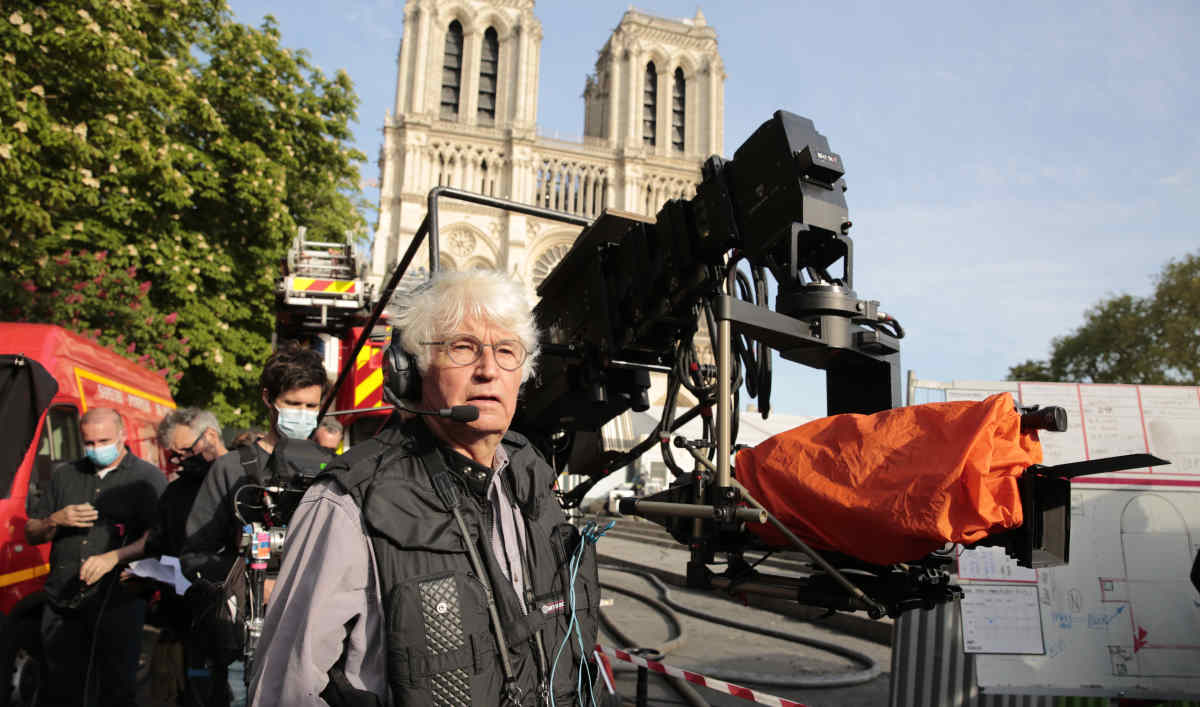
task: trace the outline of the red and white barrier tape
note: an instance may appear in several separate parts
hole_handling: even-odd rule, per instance
[[[665,664],[658,661],[651,661],[620,650],[608,649],[596,643],[596,653],[641,666],[655,672],[680,678],[694,684],[760,704],[776,707],[807,707],[804,704],[753,690]]]

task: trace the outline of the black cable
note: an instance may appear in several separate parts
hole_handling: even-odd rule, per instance
[[[760,381],[759,370],[762,345],[739,333],[731,336],[732,351],[736,359],[740,359],[745,369],[745,383],[747,392],[752,398],[757,396]],[[744,301],[758,305],[756,288],[752,289],[750,278],[740,269],[735,271],[735,278],[740,297]]]
[[[92,633],[83,692],[84,705],[90,703],[89,697],[90,683],[100,625],[114,588],[119,580],[119,576],[110,580],[105,590],[105,595],[98,610],[96,622]],[[118,550],[122,549],[128,544],[129,534],[123,534],[122,542]],[[97,581],[105,581],[103,576]],[[117,570],[115,566],[110,572]]]
[[[883,321],[893,328],[895,338],[900,339],[905,338],[905,331],[898,320],[888,314]]]
[[[656,599],[626,588],[602,582],[601,587],[606,590],[621,593],[643,602],[655,609],[673,625],[675,635],[654,649],[664,656],[682,647],[686,641],[685,626],[676,613],[666,605]],[[683,703],[692,707],[709,707],[709,703],[686,681],[676,677],[664,674],[663,676],[684,699]],[[615,640],[626,648],[634,648],[636,644],[631,637],[618,627],[601,608],[598,613],[601,622],[605,629]]]
[[[679,613],[733,628],[786,641],[802,644],[844,657],[863,666],[862,670],[803,677],[785,677],[775,674],[728,671],[721,669],[695,670],[715,678],[728,681],[774,686],[826,688],[851,686],[869,682],[881,675],[881,668],[873,658],[856,650],[830,642],[775,630],[703,613],[676,602],[670,597],[670,591],[654,573],[638,569],[601,562],[600,568],[633,574],[648,580],[659,591],[661,602]]]
[[[757,350],[757,369],[758,377],[757,386],[759,411],[763,419],[767,419],[771,409],[771,400],[773,365],[773,352],[767,345],[760,341],[756,342]],[[765,271],[762,266],[753,266],[752,270],[755,288],[755,305],[764,309],[769,307],[769,296]]]
[[[265,514],[269,512],[270,506],[265,504],[244,503],[239,500],[239,496],[247,489],[256,489],[265,493],[270,493],[266,487],[254,484],[244,484],[234,492],[232,503],[235,516],[241,524],[243,526],[249,523],[241,514],[240,509],[242,507],[257,509],[262,510]]]
[[[664,405],[659,427],[654,433],[659,435],[660,445],[660,457],[676,479],[685,473],[676,461],[672,453],[668,437],[670,436],[663,432],[673,430],[675,408],[679,388],[682,382],[677,371],[675,375],[669,376],[666,399]]]

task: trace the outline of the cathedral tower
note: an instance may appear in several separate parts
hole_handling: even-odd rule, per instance
[[[667,199],[691,196],[700,178],[699,168],[705,158],[722,150],[724,73],[715,34],[700,12],[690,19],[670,20],[629,9],[601,50],[594,75],[586,78],[584,96],[584,142],[552,140],[537,134],[538,78],[543,26],[533,14],[534,0],[407,0],[393,111],[386,117],[381,155],[380,217],[372,253],[371,276],[383,279],[407,248],[425,214],[428,190],[444,185],[592,218],[607,208],[653,216]],[[578,227],[447,200],[440,204],[440,263],[448,269],[494,268],[513,273],[533,290],[569,248],[579,231]],[[414,267],[428,262],[428,254],[419,252]]]

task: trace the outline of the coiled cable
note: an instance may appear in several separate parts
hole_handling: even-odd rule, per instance
[[[869,682],[881,675],[881,668],[873,658],[859,651],[824,640],[802,636],[707,614],[690,608],[672,599],[668,587],[654,574],[647,571],[606,563],[602,563],[601,568],[640,576],[649,581],[659,593],[661,604],[679,613],[733,628],[815,648],[846,658],[862,666],[860,670],[833,672],[799,677],[790,675],[735,671],[716,668],[700,671],[712,677],[730,682],[772,686],[803,688],[829,688],[850,686]]]

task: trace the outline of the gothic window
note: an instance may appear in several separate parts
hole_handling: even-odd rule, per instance
[[[463,50],[463,30],[461,24],[456,20],[450,24],[446,34],[443,68],[441,99],[441,114],[443,118],[453,119],[458,117],[461,80],[461,73]]]
[[[657,72],[653,62],[649,62],[646,67],[643,95],[643,141],[645,145],[653,147],[656,143],[655,137],[656,133],[657,87]]]
[[[494,124],[497,87],[497,81],[499,50],[498,36],[495,29],[489,27],[483,36],[480,70],[478,104],[478,122],[485,124]]]
[[[685,107],[686,87],[682,69],[677,68],[674,74],[674,87],[672,105],[672,145],[675,151],[684,151],[685,119]]]
[[[535,262],[532,269],[532,275],[533,285],[535,290],[544,280],[570,249],[572,245],[564,243],[549,248],[540,255]]]

